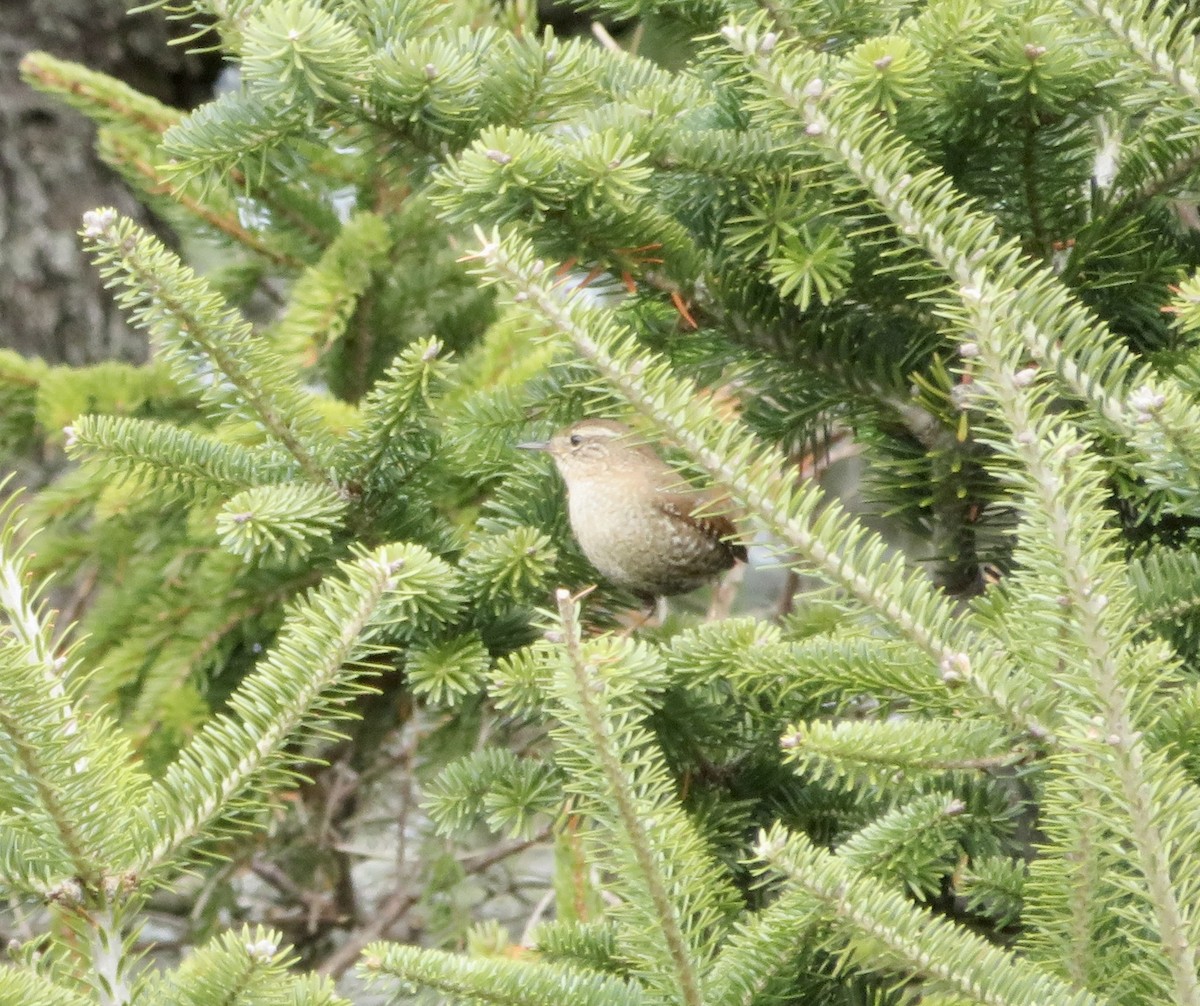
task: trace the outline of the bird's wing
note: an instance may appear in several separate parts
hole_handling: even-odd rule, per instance
[[[724,514],[708,512],[711,508],[721,504],[701,495],[691,495],[684,493],[659,492],[656,499],[657,506],[666,514],[696,528],[708,537],[722,542],[734,558],[743,562],[747,561],[747,551],[742,543],[729,540],[739,533],[735,523]]]

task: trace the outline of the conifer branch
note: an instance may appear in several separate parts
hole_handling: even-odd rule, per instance
[[[858,964],[878,968],[886,963],[923,978],[932,991],[949,992],[983,1006],[1028,1006],[1032,1003],[1053,1003],[1057,1006],[1102,1006],[1088,991],[1074,989],[1031,963],[997,948],[972,933],[914,905],[898,893],[848,867],[839,858],[814,846],[806,837],[777,828],[761,836],[756,853],[773,870],[823,904],[828,917],[842,933],[848,952]],[[880,951],[869,956],[854,952],[864,936]]]
[[[614,743],[611,731],[593,697],[600,683],[595,677],[595,668],[585,660],[581,644],[576,601],[567,590],[560,588],[555,595],[563,633],[569,673],[574,679],[573,698],[585,717],[587,733],[594,746],[599,769],[607,784],[608,795],[613,802],[615,814],[638,869],[640,882],[645,884],[657,918],[644,924],[658,923],[664,945],[674,969],[679,995],[684,1006],[703,1006],[701,979],[692,960],[692,950],[684,934],[676,905],[668,892],[668,886],[662,873],[662,862],[648,833],[639,803],[629,784],[626,767]],[[692,882],[701,882],[698,876]]]
[[[1059,847],[1071,849],[1070,855],[1036,860],[1031,865],[1021,893],[1026,906],[1023,918],[1030,926],[1027,944],[1032,955],[1046,961],[1061,961],[1064,974],[1080,987],[1104,987],[1097,979],[1112,968],[1109,959],[1115,955],[1097,937],[1107,929],[1106,914],[1112,909],[1101,895],[1112,864],[1112,853],[1107,848],[1100,788],[1088,780],[1056,777],[1050,779],[1039,807],[1039,826]],[[1086,768],[1100,775],[1101,767],[1094,762]]]
[[[1165,628],[1173,624],[1177,625],[1200,614],[1200,557],[1191,551],[1159,549],[1129,562],[1130,580],[1136,591],[1140,617],[1146,623]]]
[[[527,244],[495,236],[485,242],[477,256],[487,261],[489,273],[516,288],[515,300],[530,305],[577,349],[627,400],[659,422],[692,457],[788,545],[921,649],[940,671],[944,685],[968,684],[1009,723],[1042,743],[1053,741],[1050,730],[1027,712],[1024,702],[1009,688],[1003,656],[972,636],[947,599],[936,593],[922,575],[905,570],[902,558],[888,555],[882,542],[851,519],[814,484],[798,486],[787,475],[787,459],[720,415],[709,401],[695,395],[689,384],[675,376],[662,358],[644,351],[629,332],[577,294],[560,290],[553,270],[534,258]]]
[[[476,959],[436,950],[385,943],[374,943],[366,947],[360,969],[372,983],[383,976],[421,984],[450,997],[503,1006],[523,1004],[569,1004],[573,1006],[641,1006],[644,1000],[640,987],[635,982],[561,965],[493,958]]]
[[[48,818],[72,874],[94,884],[103,869],[89,850],[76,822],[68,811],[60,794],[52,782],[54,775],[43,762],[39,747],[27,734],[22,723],[5,710],[0,712],[0,727],[7,736],[17,754],[20,769],[34,786],[40,808]],[[0,595],[7,594],[11,572],[7,563],[0,561]],[[57,866],[55,853],[60,850],[42,849],[40,852],[50,867]],[[6,604],[8,599],[1,599],[0,604]]]
[[[1062,607],[1070,614],[1070,630],[1085,653],[1080,671],[1088,676],[1098,708],[1097,724],[1103,733],[1106,758],[1120,785],[1120,800],[1158,925],[1158,939],[1172,970],[1177,1003],[1200,1006],[1200,959],[1171,862],[1171,844],[1163,830],[1180,830],[1183,824],[1167,825],[1156,793],[1168,786],[1189,788],[1182,778],[1156,780],[1141,733],[1135,726],[1136,705],[1129,667],[1133,658],[1123,630],[1129,605],[1120,557],[1114,554],[1111,535],[1096,527],[1105,493],[1095,462],[1087,458],[1083,442],[1058,420],[1052,428],[1045,418],[1044,394],[1028,373],[1013,367],[1021,346],[1014,345],[995,309],[982,298],[970,297],[972,329],[980,335],[976,389],[992,399],[1012,432],[1013,440],[996,445],[1021,462],[1011,477],[1025,486],[1026,549],[1034,535],[1047,541],[1054,560],[1047,579],[1063,588]],[[1155,663],[1171,659],[1161,645]],[[1194,791],[1187,803],[1200,810]]]
[[[256,420],[296,458],[306,475],[317,483],[326,481],[328,446],[322,423],[298,387],[294,376],[254,338],[250,325],[240,319],[205,282],[151,236],[109,208],[87,213],[83,234],[110,283],[125,286],[117,301],[131,310],[134,321],[150,330],[171,354],[183,380],[195,385],[200,379],[194,356],[199,353],[217,369],[238,393],[234,403]],[[231,404],[228,389],[217,384],[200,382],[205,398],[225,408]]]
[[[1195,25],[1188,20],[1189,11],[1185,6],[1176,16],[1163,12],[1173,8],[1162,8],[1151,2],[1115,3],[1110,0],[1072,0],[1072,6],[1102,22],[1113,36],[1127,45],[1154,73],[1173,84],[1195,105],[1200,106],[1200,79],[1197,75],[1197,50],[1194,33]]]
[[[790,727],[780,742],[789,760],[797,763],[797,771],[820,776],[833,781],[861,786],[884,785],[899,772],[910,780],[925,775],[998,768],[1024,761],[1031,753],[1008,748],[1006,733],[994,723],[937,719],[827,722],[819,720]]]
[[[19,967],[0,963],[0,1002],[14,1006],[78,1006],[95,1006],[93,1001],[36,972],[29,967]]]
[[[373,213],[361,212],[346,222],[333,240],[324,250],[319,261],[300,274],[292,288],[286,312],[273,328],[272,341],[279,352],[301,358],[324,353],[342,337],[359,301],[387,260],[391,247],[391,238],[385,220]]]
[[[130,764],[129,746],[105,716],[84,716],[77,703],[78,681],[73,679],[70,658],[54,653],[52,625],[26,591],[26,564],[14,554],[17,525],[11,520],[11,502],[0,508],[0,665],[0,727],[16,754],[15,772],[33,789],[27,805],[16,807],[29,819],[26,828],[42,834],[43,846],[37,853],[42,875],[53,884],[63,882],[80,889],[79,898],[92,898],[116,860],[140,838],[112,817],[94,814],[97,806],[124,807],[135,806],[148,780]]]
[[[1132,204],[1139,205],[1146,201],[1173,191],[1195,173],[1200,167],[1200,143],[1194,143],[1191,147],[1175,156],[1169,163],[1159,165],[1129,194]]]
[[[13,678],[25,668],[37,668],[50,698],[59,700],[66,731],[71,735],[79,730],[79,714],[58,677],[63,667],[49,653],[47,633],[23,594],[22,570],[5,555],[0,555],[0,609],[7,618],[7,628],[14,636],[14,644],[0,653],[7,665],[5,679]],[[10,688],[4,688],[6,702],[0,708],[0,725],[15,749],[22,769],[35,788],[42,808],[52,823],[75,875],[93,882],[99,875],[101,867],[86,848],[87,844],[53,782],[55,773],[43,763],[41,746],[27,733],[27,726],[14,713],[19,708]],[[6,535],[5,546],[11,545],[11,533]],[[26,666],[17,668],[17,660]]]
[[[814,945],[823,921],[816,900],[806,892],[793,889],[784,891],[764,908],[741,919],[724,942],[720,952],[705,978],[706,1001],[721,1006],[766,1006],[778,1000],[771,993],[773,984],[795,967],[796,960]]]
[[[289,967],[295,963],[295,955],[282,945],[279,934],[261,927],[244,926],[240,930],[225,932],[188,956],[178,969],[157,979],[144,1000],[163,1006],[196,1006],[200,1003],[238,1004],[287,1003],[291,1006],[351,1006],[348,1001],[337,994],[328,979],[289,973]]]
[[[329,541],[333,532],[340,527],[349,504],[347,496],[326,484],[284,483],[242,490],[226,502],[216,520],[216,530],[225,549],[248,561],[280,560],[302,558],[319,545]]]
[[[173,482],[198,491],[209,489],[228,494],[285,478],[292,465],[286,455],[251,449],[219,440],[204,433],[154,421],[114,416],[84,415],[68,429],[66,446],[69,455],[78,460],[103,463],[111,474],[113,469],[147,477],[154,483]]]
[[[38,89],[58,96],[102,127],[97,143],[102,157],[134,180],[149,196],[164,197],[185,208],[200,221],[276,265],[297,270],[304,263],[271,244],[240,222],[233,202],[221,190],[219,199],[200,198],[186,178],[180,180],[179,172],[156,162],[155,152],[163,134],[179,123],[184,114],[110,76],[37,51],[21,58],[22,79]]]
[[[782,712],[790,709],[795,699],[837,698],[864,694],[876,696],[904,695],[908,709],[920,710],[951,719],[960,713],[961,697],[947,690],[944,681],[928,674],[928,656],[906,639],[880,639],[863,636],[829,639],[818,637],[798,642],[784,641],[777,627],[755,619],[727,619],[680,632],[673,638],[666,655],[671,669],[683,687],[701,687],[721,680],[743,695],[765,699]]]
[[[476,538],[464,553],[461,562],[465,582],[477,598],[486,603],[533,603],[542,595],[543,585],[551,578],[558,555],[549,538],[541,532],[525,526],[518,526],[503,533]]]
[[[328,10],[312,0],[292,0],[288,2],[269,2],[256,7],[242,30],[240,59],[243,81],[252,98],[277,111],[297,107],[310,110],[324,103],[338,101],[348,102],[359,96],[370,73],[373,61],[363,38],[337,10]]]
[[[110,904],[87,912],[88,962],[90,966],[90,982],[96,990],[100,1006],[128,1006],[133,1000],[135,984],[130,973],[131,960],[126,948],[126,937],[120,912]]]
[[[487,813],[487,822],[492,831],[508,830],[513,836],[529,832],[532,818],[536,815],[554,816],[563,806],[562,778],[553,763],[523,758],[508,750],[484,749],[458,759],[451,763],[430,786],[422,806],[440,832],[447,833],[462,831]]]
[[[1196,206],[1159,198],[1196,168],[1200,54],[1191,0],[931,0],[748,0],[597,0],[606,10],[724,32],[684,43],[704,50],[685,71],[534,29],[533,5],[415,0],[147,0],[170,16],[217,26],[211,40],[242,69],[241,87],[185,116],[101,75],[35,53],[25,76],[101,124],[99,151],[164,215],[240,245],[209,282],[110,209],[87,216],[85,237],[124,305],[192,392],[157,367],[50,368],[0,354],[0,449],[26,450],[66,427],[75,467],[38,495],[39,565],[80,568],[84,640],[65,651],[8,531],[0,531],[0,764],[0,889],[45,902],[0,978],[0,1004],[347,1006],[329,982],[297,974],[273,932],[225,933],[172,969],[142,968],[135,945],[148,894],[265,821],[281,789],[302,808],[315,794],[295,782],[357,708],[375,670],[402,665],[398,694],[460,709],[428,744],[424,731],[328,799],[317,843],[367,781],[462,739],[462,756],[425,792],[438,829],[478,823],[525,833],[572,811],[556,869],[560,914],[530,952],[461,955],[373,944],[364,963],[369,977],[427,984],[442,997],[512,1006],[735,1006],[901,998],[967,1006],[1200,1006],[1200,687],[1189,676],[1200,642],[1200,281],[1186,280],[1166,307],[1168,284],[1200,268]],[[518,438],[628,406],[708,476],[750,536],[764,528],[787,566],[825,581],[780,616],[587,636],[575,597],[559,592],[556,629],[538,637],[529,610],[586,572],[544,468],[511,450]],[[796,454],[829,416],[872,458],[884,535],[819,489]],[[525,307],[500,317],[450,260],[463,223],[513,228],[473,257]],[[338,973],[420,897],[415,869],[324,964]],[[279,319],[255,328],[229,305],[255,288],[279,302]],[[946,596],[915,551],[968,577],[977,597]],[[352,915],[358,870],[340,872],[335,901]],[[468,875],[527,844],[519,841],[459,863]],[[484,689],[490,746],[472,744]],[[201,405],[215,422],[168,427]],[[286,304],[264,269],[294,278]],[[368,554],[353,543],[401,540]]]
[[[141,873],[175,862],[188,847],[211,834],[223,818],[245,812],[238,804],[252,783],[269,792],[271,780],[288,775],[282,746],[320,718],[335,720],[347,716],[346,699],[364,688],[354,664],[368,653],[370,640],[383,625],[398,621],[421,623],[422,617],[440,620],[454,612],[452,571],[418,546],[386,546],[341,567],[344,580],[327,580],[309,598],[296,604],[269,655],[261,662],[230,701],[231,713],[210,720],[151,791],[144,814],[156,823],[154,841],[138,855],[136,866]]]
[[[192,214],[196,220],[244,247],[277,267],[293,271],[303,268],[303,260],[273,246],[241,222],[232,200],[218,198],[223,194],[212,190],[202,198],[191,190],[195,187],[186,180],[181,181],[147,156],[147,151],[116,131],[108,130],[100,133],[97,146],[106,161],[116,167],[149,196],[164,197]]]
[[[21,58],[20,69],[22,80],[41,91],[54,94],[99,124],[113,124],[125,129],[133,128],[150,135],[160,135],[181,119],[181,112],[107,74],[91,70],[74,62],[59,59],[46,52],[28,52]]]
[[[1091,312],[1078,303],[1046,268],[1027,263],[1016,240],[1001,238],[995,220],[969,207],[944,173],[935,168],[916,169],[919,160],[906,142],[882,128],[873,116],[819,76],[816,60],[786,65],[764,49],[756,30],[731,23],[722,34],[746,59],[769,96],[794,112],[806,123],[806,134],[849,172],[892,218],[901,235],[921,245],[958,286],[959,299],[985,300],[997,306],[997,323],[1024,346],[1027,354],[1053,372],[1072,396],[1089,403],[1103,425],[1130,443],[1145,458],[1138,471],[1152,484],[1174,494],[1176,506],[1189,513],[1200,501],[1200,409],[1174,383],[1154,376]],[[1187,487],[1182,493],[1176,479],[1167,487],[1161,473],[1166,469],[1186,471]],[[964,303],[945,302],[944,315],[956,320],[964,314]],[[969,350],[974,334],[965,326],[961,336]]]
[[[303,112],[292,108],[270,108],[255,96],[239,92],[229,92],[195,110],[164,134],[160,152],[177,184],[201,183],[236,172],[252,179],[261,173],[261,164],[272,150],[299,131],[305,122]]]
[[[154,645],[161,645],[157,661],[143,675],[139,694],[127,717],[127,727],[143,744],[163,722],[172,702],[213,656],[214,652],[236,628],[268,612],[276,611],[303,590],[315,585],[321,579],[319,571],[311,570],[302,576],[288,578],[271,589],[256,591],[236,590],[225,599],[225,604],[213,606],[213,612],[181,613],[172,612],[180,621],[171,623],[174,630],[166,641],[154,640]],[[214,570],[202,562],[196,577],[202,581],[199,593],[203,596],[203,582]],[[131,642],[139,653],[151,648],[136,638]],[[225,555],[214,551],[215,566],[222,567]],[[151,607],[150,611],[160,618],[164,617],[163,609]],[[120,663],[121,651],[117,651],[115,663]]]
[[[366,480],[383,461],[399,430],[416,420],[428,410],[434,390],[444,382],[450,366],[443,344],[436,338],[421,339],[404,349],[361,402],[360,409],[361,421],[351,432],[347,445],[343,449],[343,467],[349,480]]]
[[[967,812],[967,803],[950,793],[936,791],[918,796],[885,812],[839,844],[836,854],[849,868],[889,883],[900,883],[917,898],[929,899],[940,893],[941,883],[952,862],[961,853],[957,843]]]

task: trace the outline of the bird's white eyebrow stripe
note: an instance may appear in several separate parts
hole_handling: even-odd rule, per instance
[[[606,427],[598,426],[586,426],[584,427],[577,427],[574,431],[575,433],[604,438],[616,439],[627,435],[623,432],[610,429]]]

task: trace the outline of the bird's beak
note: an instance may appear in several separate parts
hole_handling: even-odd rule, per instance
[[[515,445],[517,449],[529,451],[548,451],[550,448],[550,441],[532,441],[522,443]]]

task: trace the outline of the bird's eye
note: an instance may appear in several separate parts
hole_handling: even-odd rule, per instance
[[[569,438],[570,445],[574,447],[578,447],[582,442],[583,438],[578,434],[572,434]]]

